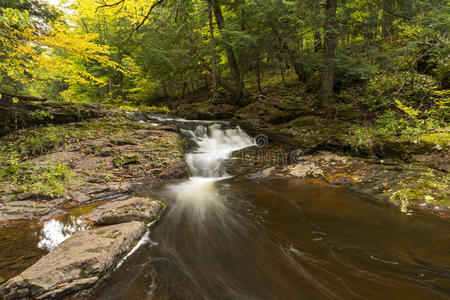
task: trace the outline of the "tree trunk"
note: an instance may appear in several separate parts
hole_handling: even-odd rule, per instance
[[[212,7],[210,1],[206,1],[208,2],[208,6],[209,28],[210,41],[211,61],[211,73],[212,77],[213,93],[212,102],[215,103],[217,102],[219,97],[218,90],[217,70],[217,66],[215,48],[214,27],[213,20]]]
[[[314,32],[314,52],[316,53],[320,52],[323,48],[324,46],[323,44],[321,32],[317,28]],[[317,0],[317,1],[314,7],[317,14],[320,15],[325,15],[326,1],[327,0]]]
[[[294,61],[292,62],[294,69],[295,72],[298,77],[299,81],[305,83],[307,82],[307,79],[306,74],[304,69],[303,64],[296,61]]]
[[[286,89],[287,85],[286,87],[285,76],[285,72],[283,60],[280,56],[280,63],[279,68],[280,66],[280,72],[282,80],[283,87]]]
[[[185,93],[187,85],[187,82],[185,81],[183,81],[182,97],[182,100],[185,96]]]
[[[224,46],[228,60],[229,65],[233,81],[236,89],[235,94],[235,101],[239,101],[243,94],[244,85],[241,81],[242,76],[239,71],[239,67],[237,61],[233,48],[228,44],[224,42]],[[212,6],[218,27],[220,31],[224,31],[223,30],[225,26],[221,8],[220,5],[220,0],[208,0]]]
[[[167,82],[166,80],[162,80],[161,85],[162,83],[162,95],[164,98],[168,98],[169,96],[167,88]]]
[[[393,17],[391,13],[392,13],[392,0],[384,0],[383,3],[382,25],[382,36],[385,38],[392,36],[393,32]]]
[[[322,37],[320,31],[314,31],[314,52],[316,53],[322,50]]]
[[[256,67],[257,79],[258,90],[261,94],[263,93],[261,85],[261,79],[260,62],[260,55],[258,51],[257,56],[257,63]]]
[[[334,78],[334,64],[335,52],[337,45],[338,36],[336,32],[337,28],[336,16],[337,4],[337,0],[327,0],[325,10],[324,37],[324,66],[322,74],[320,96],[320,104],[322,107],[326,105],[333,96]]]

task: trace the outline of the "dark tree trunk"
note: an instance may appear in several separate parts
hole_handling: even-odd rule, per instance
[[[327,0],[325,10],[324,37],[324,66],[322,74],[320,96],[320,104],[322,107],[326,105],[333,96],[334,78],[334,64],[335,52],[337,45],[338,36],[336,32],[337,28],[336,16],[337,4],[337,0]]]
[[[213,18],[211,2],[207,0],[208,4],[208,8],[209,26],[210,43],[211,59],[211,74],[213,89],[213,93],[212,102],[215,103],[217,102],[219,97],[218,90],[217,68],[216,56],[215,51],[215,46],[214,29]]]
[[[285,67],[282,59],[280,57],[280,72],[282,80],[283,87],[286,88],[285,75]]]
[[[224,46],[228,60],[229,65],[232,77],[236,91],[235,92],[235,100],[240,101],[243,94],[244,86],[243,79],[241,83],[241,79],[244,77],[240,75],[238,63],[233,49],[229,44],[225,43],[224,42]],[[221,32],[225,27],[224,20],[221,9],[220,4],[220,0],[208,0],[212,6],[218,27]]]
[[[382,25],[382,36],[385,38],[389,37],[393,35],[393,18],[392,13],[393,5],[392,0],[384,0],[383,3]]]
[[[257,63],[256,67],[257,79],[258,90],[261,94],[263,93],[261,85],[261,78],[260,61],[260,55],[258,51],[257,56]]]
[[[298,77],[299,81],[305,83],[307,80],[306,74],[302,63],[294,61],[292,62],[294,69],[294,70],[296,74]]]
[[[322,37],[320,31],[315,31],[314,34],[314,52],[316,53],[322,50],[323,45],[322,44]]]
[[[184,98],[187,85],[187,82],[185,81],[183,81],[182,97],[183,98]]]
[[[166,80],[162,80],[161,85],[162,83],[162,95],[164,98],[168,98],[169,96],[167,88],[167,82]]]

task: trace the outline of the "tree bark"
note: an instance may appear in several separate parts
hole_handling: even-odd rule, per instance
[[[235,100],[239,102],[243,94],[243,91],[245,87],[243,81],[241,82],[243,78],[240,73],[239,68],[235,54],[233,48],[228,44],[224,42],[224,49],[225,49],[231,73],[235,88]],[[210,3],[213,9],[219,31],[222,32],[225,27],[224,20],[222,12],[220,5],[220,0],[208,0]]]
[[[317,53],[321,50],[322,50],[322,37],[320,31],[316,30],[318,31],[314,31],[314,52]]]
[[[261,78],[260,61],[260,55],[258,51],[257,56],[257,63],[256,67],[257,79],[258,90],[261,94],[263,93],[261,85]]]
[[[167,82],[166,80],[162,80],[161,83],[162,92],[162,96],[165,98],[168,98],[169,96],[167,88]]]
[[[385,38],[392,36],[393,32],[393,24],[392,7],[393,5],[392,0],[384,0],[383,3],[382,25],[382,36]]]
[[[327,0],[325,10],[324,37],[324,65],[322,74],[320,96],[320,104],[323,108],[330,100],[333,96],[334,80],[334,67],[335,51],[337,47],[338,36],[336,31],[337,29],[336,13],[337,7],[337,0]]]
[[[206,1],[208,2],[208,6],[209,28],[210,41],[211,61],[211,73],[212,77],[213,93],[212,102],[215,103],[218,101],[219,96],[218,89],[217,70],[217,66],[215,48],[214,27],[213,20],[212,7],[210,1]]]

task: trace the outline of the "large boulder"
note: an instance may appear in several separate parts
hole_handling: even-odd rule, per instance
[[[349,124],[345,122],[326,118],[318,116],[301,116],[287,123],[272,127],[265,132],[271,142],[273,142],[291,150],[300,150],[304,153],[311,153],[320,150],[342,151],[347,152],[351,151],[352,143],[352,136],[348,133]]]
[[[217,120],[228,119],[232,117],[238,108],[236,106],[225,104],[214,104],[207,102],[200,102],[202,103],[188,104],[179,106],[175,112],[175,115],[186,119],[195,120]]]
[[[25,271],[0,286],[0,299],[17,299],[30,298],[37,299],[60,298],[64,295],[92,286],[104,275],[115,267],[118,262],[144,234],[146,227],[144,223],[134,221],[77,233],[65,241]]]
[[[135,220],[145,222],[147,223],[158,218],[162,211],[161,202],[146,198],[125,196],[120,198],[116,201],[108,202],[94,209],[91,213],[86,216],[86,219],[96,225],[108,225],[129,222]]]
[[[235,120],[239,123],[246,120],[253,120],[257,119],[262,121],[266,123],[275,124],[279,124],[290,121],[298,116],[302,111],[299,107],[294,107],[295,103],[282,103],[278,101],[270,99],[271,100],[263,100],[254,102],[239,110],[235,114]]]

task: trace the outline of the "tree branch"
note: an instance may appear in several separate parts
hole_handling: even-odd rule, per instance
[[[129,36],[128,39],[130,39],[134,32],[137,32],[147,20],[149,17],[153,9],[158,5],[159,5],[165,1],[166,0],[160,0],[152,4],[147,13],[140,23],[138,24],[136,28],[135,28],[131,31]]]
[[[124,0],[120,0],[116,2],[111,4],[107,4],[106,1],[103,1],[103,4],[97,7],[95,12],[97,13],[99,9],[105,8],[108,7],[115,7],[126,1]]]

